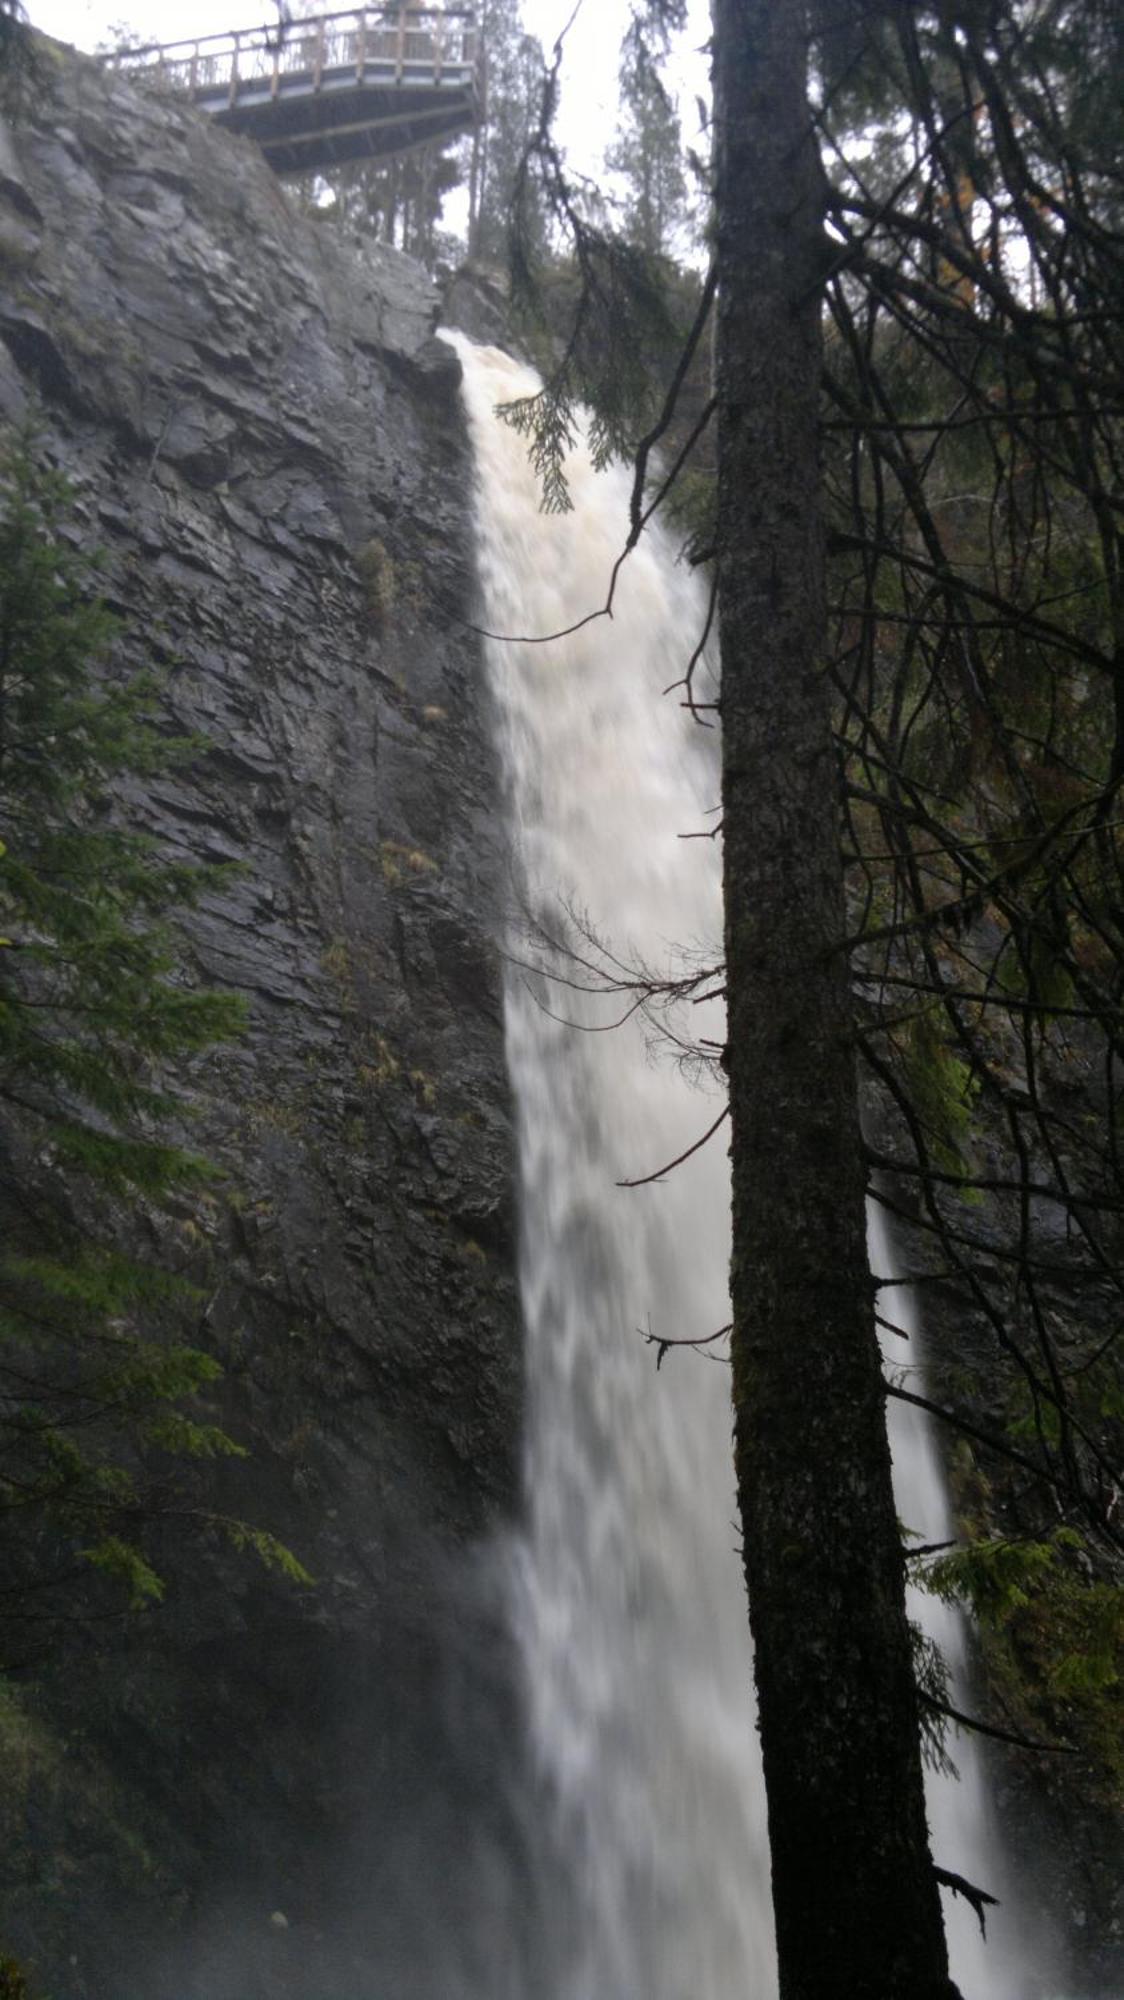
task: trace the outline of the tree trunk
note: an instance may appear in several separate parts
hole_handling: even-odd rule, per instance
[[[717,346],[724,817],[734,1220],[733,1340],[736,1458],[767,1791],[782,2000],[951,2000],[938,1890],[928,1850],[917,1717],[865,1233],[864,1182],[847,976],[835,765],[824,675],[826,624],[818,442],[822,281],[826,264],[821,171],[806,100],[807,29],[800,0],[713,0],[719,287]]]

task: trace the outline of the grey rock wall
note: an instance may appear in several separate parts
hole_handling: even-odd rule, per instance
[[[0,148],[0,414],[9,425],[38,410],[43,452],[77,487],[76,535],[106,552],[105,595],[126,617],[130,663],[164,663],[169,719],[210,739],[197,764],[124,803],[176,855],[244,864],[188,921],[190,976],[246,995],[248,1035],[180,1077],[194,1143],[228,1169],[230,1204],[143,1227],[206,1286],[205,1335],[227,1367],[222,1417],[253,1454],[222,1472],[221,1503],[282,1535],[318,1579],[302,1592],[219,1545],[169,1549],[170,1599],[161,1611],[97,1648],[81,1638],[27,1696],[20,1780],[5,1788],[0,1863],[5,1947],[25,1955],[53,2000],[342,2000],[505,1989],[488,1955],[512,1929],[503,1774],[518,1734],[489,1554],[515,1507],[521,1381],[513,1274],[510,1148],[494,923],[502,886],[496,788],[478,649],[470,634],[470,474],[457,399],[459,363],[433,336],[436,302],[424,274],[396,253],[343,242],[296,212],[251,145],[50,45],[40,84]]]

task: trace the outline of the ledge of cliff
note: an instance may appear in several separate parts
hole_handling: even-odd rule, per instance
[[[453,1991],[448,1942],[512,1928],[502,1910],[503,1765],[516,1734],[502,1622],[488,1595],[489,1554],[515,1508],[521,1383],[496,913],[502,888],[497,791],[478,648],[468,629],[471,473],[457,399],[459,362],[434,336],[436,295],[404,256],[337,238],[295,211],[254,147],[50,44],[38,84],[0,145],[0,415],[11,426],[37,411],[40,449],[75,487],[74,534],[103,553],[106,598],[123,616],[128,664],[163,663],[169,723],[208,739],[199,761],[125,800],[127,815],[177,857],[242,863],[186,921],[189,976],[246,995],[247,1036],[178,1075],[194,1144],[224,1167],[230,1193],[207,1221],[144,1223],[206,1288],[206,1333],[226,1369],[222,1419],[252,1454],[223,1471],[223,1504],[283,1537],[317,1579],[305,1592],[219,1546],[171,1556],[167,1605],[94,1646],[83,1632],[0,1719],[10,1773],[0,1831],[5,1940],[56,2000],[349,2000]]]

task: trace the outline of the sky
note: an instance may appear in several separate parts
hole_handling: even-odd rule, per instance
[[[256,25],[276,19],[272,0],[24,0],[33,24],[48,34],[89,52],[127,38],[164,42]],[[575,168],[595,173],[614,121],[619,43],[629,14],[629,0],[584,0],[567,38],[559,130]],[[693,99],[707,90],[707,64],[699,51],[709,35],[709,0],[689,0],[689,26],[677,49],[668,82],[679,97],[684,138],[689,145],[697,142],[698,122]],[[542,39],[548,51],[572,12],[575,0],[523,0],[523,16],[528,30]],[[339,7],[341,0],[325,0],[325,12]],[[299,11],[314,11],[310,0],[302,0]]]
[[[578,156],[585,149],[585,133],[602,133],[601,146],[605,143],[615,120],[619,47],[630,14],[630,0],[585,0],[566,40],[562,82],[560,130],[576,165],[587,171],[592,162]],[[698,140],[698,119],[694,109],[694,96],[709,94],[707,59],[699,53],[710,35],[709,0],[690,0],[687,34],[678,40],[667,78],[679,99],[684,140],[694,146]],[[540,36],[549,55],[556,37],[572,11],[573,0],[523,0],[523,17],[529,31]]]

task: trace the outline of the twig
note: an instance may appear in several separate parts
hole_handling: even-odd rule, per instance
[[[1006,1730],[970,1716],[920,1688],[917,1691],[918,1700],[922,1705],[954,1722],[959,1726],[1019,1748],[1053,1754],[1076,1755],[1073,1746],[1029,1738],[1020,1733]]]
[[[658,1373],[666,1354],[670,1349],[682,1347],[700,1349],[707,1347],[728,1336],[734,1328],[731,1321],[707,1336],[685,1337],[665,1337],[654,1334],[651,1330],[650,1323],[648,1329],[637,1329],[646,1343],[657,1347],[656,1369]]]
[[[723,1107],[717,1119],[699,1139],[673,1160],[651,1174],[633,1179],[618,1181],[616,1185],[623,1188],[634,1188],[659,1182],[665,1176],[701,1150],[712,1137],[729,1115],[729,1105]]]
[[[969,1902],[974,1910],[980,1925],[981,1936],[986,1939],[986,1908],[999,1906],[999,1899],[988,1892],[977,1887],[958,1874],[934,1865],[934,1873],[938,1882]]]

